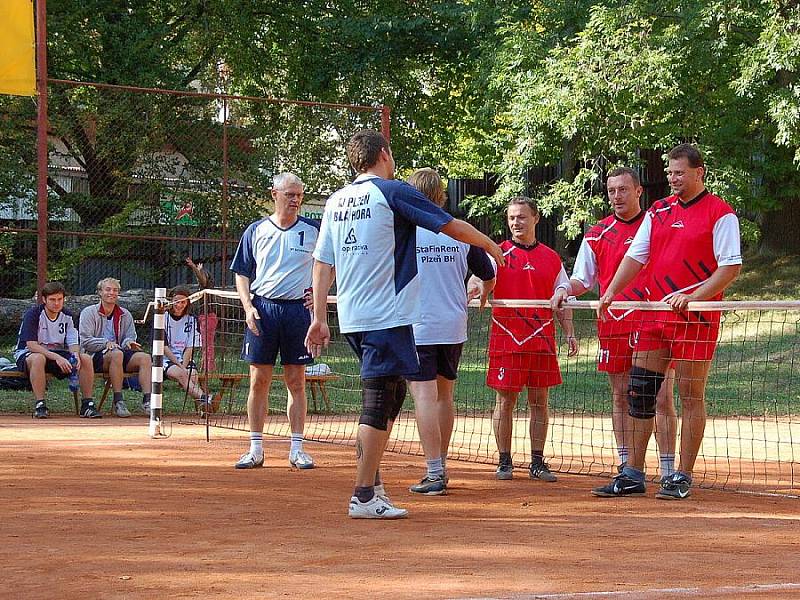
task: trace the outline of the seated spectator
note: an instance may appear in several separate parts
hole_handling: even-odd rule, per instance
[[[194,348],[201,348],[201,336],[197,320],[191,312],[191,306],[188,299],[190,293],[187,288],[179,286],[172,290],[170,298],[172,303],[165,317],[164,375],[170,379],[177,381],[196,401],[196,407],[201,415],[213,409],[212,399],[204,393],[198,384],[197,377],[197,371],[193,361]]]
[[[130,413],[123,398],[122,390],[124,373],[128,372],[137,373],[143,394],[142,401],[142,410],[148,414],[150,410],[151,371],[151,359],[149,354],[141,351],[131,313],[117,304],[120,290],[120,281],[113,278],[104,278],[97,283],[97,291],[100,298],[99,304],[87,307],[80,312],[79,328],[81,348],[92,356],[95,373],[108,373],[113,392],[113,412],[119,417],[129,417]]]
[[[96,408],[92,397],[94,376],[90,355],[80,352],[78,336],[71,313],[64,309],[65,287],[59,282],[48,282],[37,296],[43,300],[43,304],[38,304],[24,313],[14,357],[19,370],[27,373],[34,395],[35,405],[33,417],[41,419],[50,417],[45,399],[46,391],[46,373],[61,379],[67,378],[74,373],[77,379],[69,381],[72,390],[77,382],[82,394],[80,416],[86,418],[101,418],[101,414]]]

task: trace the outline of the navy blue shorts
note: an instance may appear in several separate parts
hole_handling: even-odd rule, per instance
[[[63,379],[69,376],[70,372],[64,373],[58,365],[55,360],[47,359],[45,366],[45,372],[52,375],[58,379]],[[22,356],[17,360],[17,369],[27,374],[28,374],[26,359],[33,353],[29,353]],[[69,360],[73,353],[68,350],[53,350],[51,351]]]
[[[94,372],[99,374],[104,372],[103,365],[105,355],[107,351],[93,353],[92,357]],[[123,356],[123,371],[128,373],[128,364],[135,353],[143,352],[139,350],[125,349],[121,349]]]
[[[408,325],[388,329],[362,332],[346,333],[345,337],[361,363],[361,377],[365,379],[387,376],[406,376],[419,372],[419,361],[417,355],[412,326]]]
[[[420,365],[420,369],[418,373],[405,377],[410,381],[434,381],[439,376],[449,380],[456,380],[458,368],[463,347],[463,343],[456,344],[420,345],[416,347]]]
[[[304,300],[270,300],[255,296],[252,305],[257,309],[260,319],[258,323],[261,335],[254,335],[245,325],[245,334],[241,358],[249,363],[254,364],[274,365],[279,351],[281,365],[299,365],[311,363],[313,359],[305,346],[305,339],[311,320],[310,312],[304,305]]]

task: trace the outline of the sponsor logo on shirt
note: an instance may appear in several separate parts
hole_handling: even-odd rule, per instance
[[[630,245],[633,241],[634,238],[631,236],[630,236],[625,240],[624,245]]]
[[[684,228],[684,225],[682,221],[677,221],[670,226],[673,228]]]
[[[534,271],[535,269],[536,268],[529,263],[526,263],[524,267],[523,266],[523,270],[529,270]]]

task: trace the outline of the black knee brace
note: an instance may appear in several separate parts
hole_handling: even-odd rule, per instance
[[[397,402],[396,395],[397,382],[403,379],[394,376],[362,379],[362,413],[358,423],[373,427],[380,430],[387,431],[388,421],[395,418],[399,413],[399,409],[394,409]]]
[[[407,393],[407,386],[405,378],[398,378],[395,383],[393,398],[394,397],[393,405],[389,415],[389,420],[393,421],[396,420],[403,406]]]
[[[641,419],[649,419],[655,417],[656,413],[656,399],[665,377],[663,373],[656,372],[635,366],[631,368],[628,392],[629,415],[634,418]]]

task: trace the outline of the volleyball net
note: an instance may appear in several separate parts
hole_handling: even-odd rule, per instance
[[[718,344],[706,386],[705,402],[708,416],[703,440],[693,474],[694,485],[699,487],[800,497],[800,302],[725,302],[692,304],[707,310],[722,310]],[[604,476],[617,473],[619,444],[612,425],[613,405],[608,375],[597,370],[596,302],[572,302],[574,326],[579,340],[579,353],[569,358],[563,332],[556,330],[557,356],[563,383],[549,389],[549,429],[544,454],[553,472]],[[243,310],[235,292],[207,289],[191,296],[193,311],[200,324],[203,349],[196,366],[202,385],[220,401],[213,412],[200,417],[177,384],[164,384],[165,416],[187,422],[247,431],[248,366],[240,357],[245,327]],[[329,321],[332,337],[328,350],[312,365],[306,367],[308,407],[305,439],[354,446],[362,400],[358,361],[338,328],[335,298],[329,298]],[[496,464],[498,457],[492,422],[496,393],[486,385],[491,309],[469,308],[468,340],[464,345],[455,392],[455,425],[447,459]],[[413,399],[409,395],[393,428],[387,451],[422,456],[414,415]],[[276,366],[270,393],[266,434],[289,437],[290,433],[286,412],[287,392],[281,380],[281,366]],[[515,467],[528,467],[531,457],[528,404],[523,391],[514,411],[512,454]],[[679,455],[683,411],[679,380],[673,386],[675,417],[658,415],[657,424],[672,422],[677,434],[674,451]],[[647,473],[650,480],[659,479],[659,451],[654,440],[648,446]],[[642,311],[643,319],[655,318],[659,304],[630,303]],[[550,306],[540,301],[506,301],[504,305],[525,308]],[[493,477],[493,468],[487,468],[487,477]]]

